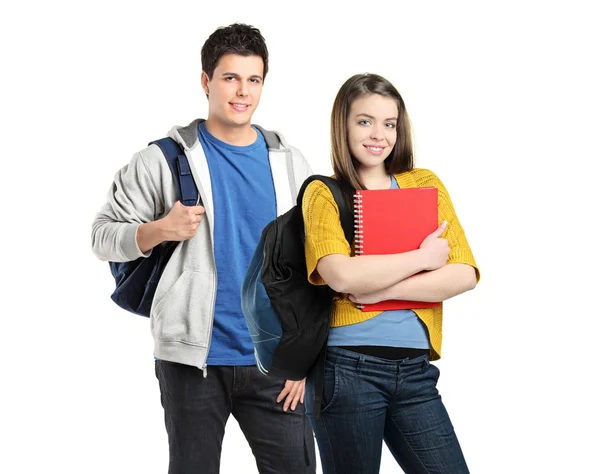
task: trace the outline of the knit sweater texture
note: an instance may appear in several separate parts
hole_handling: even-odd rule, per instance
[[[317,271],[317,263],[322,257],[332,254],[354,256],[354,245],[350,246],[345,238],[339,216],[339,210],[331,193],[325,184],[319,181],[314,181],[306,189],[302,206],[306,232],[305,253],[309,281],[317,286],[326,284]],[[394,175],[400,188],[411,188],[432,186],[438,189],[438,223],[447,222],[447,228],[442,236],[447,239],[450,249],[448,263],[458,263],[470,265],[475,269],[477,282],[480,278],[480,274],[463,229],[456,215],[450,196],[440,179],[430,170],[417,168],[407,172]],[[382,312],[363,312],[350,301],[347,294],[340,294],[335,297],[331,323],[332,327],[354,324],[373,318]],[[443,304],[434,308],[414,309],[414,311],[427,327],[431,346],[431,359],[436,360],[441,357]]]

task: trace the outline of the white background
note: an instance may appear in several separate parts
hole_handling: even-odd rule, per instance
[[[2,473],[166,473],[168,460],[167,439],[155,376],[148,320],[122,311],[109,299],[114,284],[107,263],[96,260],[90,249],[91,223],[105,196],[115,172],[151,140],[163,137],[171,126],[207,116],[206,100],[200,86],[200,47],[215,28],[239,21],[259,26],[268,43],[272,62],[254,123],[284,132],[288,140],[304,153],[316,172],[329,173],[329,116],[334,96],[347,77],[358,72],[378,72],[395,83],[405,100],[414,127],[417,166],[433,169],[447,185],[483,275],[479,287],[445,305],[444,346],[439,387],[473,473],[600,473],[597,458],[599,415],[597,393],[592,388],[598,371],[595,352],[599,328],[598,228],[596,163],[600,157],[599,128],[598,18],[588,2],[403,2],[277,2],[267,9],[262,2],[106,1],[98,2],[24,2],[3,6],[0,23],[1,83],[2,301],[0,467]],[[222,473],[256,473],[253,457],[234,419],[230,418],[223,448]],[[381,473],[401,473],[385,447]]]

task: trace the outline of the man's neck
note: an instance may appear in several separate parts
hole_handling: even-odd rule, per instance
[[[250,145],[256,141],[257,137],[257,133],[250,123],[238,126],[234,126],[222,124],[215,120],[208,118],[205,123],[207,131],[216,138],[228,144],[235,146],[245,146]]]

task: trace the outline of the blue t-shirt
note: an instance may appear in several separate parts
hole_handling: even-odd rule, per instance
[[[328,346],[377,346],[398,347],[422,349],[429,349],[430,345],[426,328],[413,310],[394,310],[392,311],[385,311],[374,317],[356,324],[331,328],[328,340]],[[398,189],[399,187],[394,177],[392,177],[390,189]]]
[[[255,365],[254,349],[242,311],[240,291],[243,278],[264,227],[276,217],[276,199],[266,143],[260,131],[256,130],[258,137],[253,144],[246,146],[234,146],[223,142],[210,134],[204,122],[198,125],[198,135],[206,157],[211,178],[214,207],[214,247],[217,276],[217,285],[215,314],[207,365]]]

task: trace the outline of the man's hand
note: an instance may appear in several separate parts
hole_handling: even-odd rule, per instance
[[[291,404],[291,410],[295,410],[297,405],[298,401],[303,404],[304,403],[305,383],[306,378],[302,380],[298,381],[287,380],[285,384],[284,388],[278,396],[276,401],[279,403],[285,399],[285,402],[283,406],[283,411],[287,411]]]
[[[151,249],[165,241],[182,241],[187,240],[194,236],[206,210],[203,206],[185,206],[179,201],[177,201],[166,217],[155,221],[142,224],[138,227],[136,235],[136,242],[141,252],[145,253]]]
[[[206,209],[202,206],[185,206],[178,200],[172,208],[167,216],[162,219],[162,226],[165,230],[166,240],[171,241],[182,241],[190,239],[194,236],[203,217]]]

